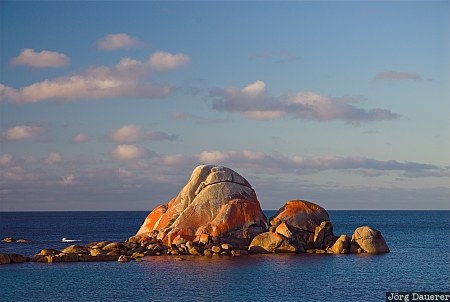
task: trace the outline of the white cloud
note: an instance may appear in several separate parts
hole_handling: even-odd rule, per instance
[[[147,153],[145,149],[142,148],[135,145],[129,145],[123,144],[118,146],[114,149],[111,152],[112,157],[119,160],[123,160],[127,161],[137,159],[142,157]]]
[[[143,62],[128,58],[122,58],[114,67],[102,66],[89,68],[84,73],[61,77],[34,83],[28,86],[18,89],[4,85],[0,83],[0,100],[5,100],[17,103],[31,103],[48,100],[61,100],[65,101],[89,99],[118,98],[164,98],[169,96],[172,92],[173,88],[166,84],[154,84],[148,81],[148,75],[158,71],[170,70],[178,68],[190,62],[189,56],[182,54],[178,54],[174,55],[163,52],[159,52],[150,56],[148,60]]]
[[[19,56],[15,57],[11,62],[12,65],[24,65],[30,67],[38,68],[55,67],[60,67],[68,65],[70,61],[68,57],[64,54],[52,51],[44,50],[40,52],[36,52],[32,49],[23,49]]]
[[[256,97],[264,93],[266,88],[266,84],[263,81],[259,80],[249,84],[242,89],[242,92],[247,95],[251,97]]]
[[[215,97],[213,104],[213,109],[225,111],[238,112],[248,118],[264,120],[279,118],[285,116],[289,116],[301,119],[310,119],[320,121],[329,121],[342,120],[351,124],[356,124],[364,122],[394,119],[399,117],[399,115],[388,110],[379,108],[369,109],[360,108],[354,105],[355,100],[349,97],[337,98],[332,98],[313,92],[301,91],[295,94],[287,94],[277,97],[270,95],[266,90],[266,84],[259,80],[247,85],[241,89],[233,88],[215,89],[210,92],[211,96]]]
[[[127,34],[123,33],[118,33],[116,34],[109,34],[104,37],[98,41],[97,42],[97,46],[99,49],[111,51],[115,50],[122,49],[130,48],[138,43],[138,41],[136,38],[132,37]]]
[[[2,133],[2,138],[8,141],[15,141],[29,139],[33,138],[45,132],[45,130],[43,127],[37,126],[18,125],[8,129]]]
[[[83,133],[80,133],[78,134],[74,136],[73,135],[72,141],[76,143],[80,143],[87,142],[89,139],[88,135],[87,135]]]
[[[4,166],[11,165],[13,162],[13,157],[9,154],[1,154],[0,157],[0,166]]]
[[[148,63],[150,67],[156,70],[162,71],[166,71],[175,69],[186,64],[190,63],[190,57],[182,53],[172,54],[165,52],[160,51],[153,54],[150,58]]]
[[[128,143],[135,142],[139,141],[141,136],[140,132],[141,128],[140,126],[133,125],[129,124],[131,125],[125,125],[110,134],[110,139],[115,142],[118,143]]]
[[[411,72],[393,71],[383,71],[385,72],[380,72],[376,74],[374,78],[375,80],[390,81],[399,81],[408,80],[419,81],[423,81],[422,77],[419,73],[415,72]]]
[[[62,156],[58,153],[54,152],[50,152],[48,156],[44,159],[44,163],[48,165],[53,165],[57,163],[62,161]]]
[[[141,141],[145,141],[168,140],[176,140],[178,137],[175,135],[171,135],[164,132],[152,130],[146,131],[141,131],[141,126],[134,125],[132,124],[128,124],[112,132],[109,136],[112,141],[118,143],[133,143]]]

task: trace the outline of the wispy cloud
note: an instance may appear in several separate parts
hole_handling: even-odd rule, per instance
[[[286,51],[282,51],[266,50],[267,51],[263,51],[252,54],[249,58],[252,60],[259,59],[272,59],[276,61],[274,62],[281,63],[292,62],[294,61],[301,60],[301,57],[290,52]]]
[[[380,72],[375,75],[374,80],[381,81],[402,81],[406,80],[419,81],[423,81],[422,77],[419,73],[415,72],[390,71],[383,71],[385,72]]]
[[[19,56],[12,58],[11,65],[22,65],[35,68],[60,67],[68,65],[70,61],[68,57],[64,54],[53,51],[43,50],[40,52],[36,52],[32,49],[26,49],[22,50]]]
[[[138,39],[124,33],[117,33],[115,34],[109,34],[97,41],[97,46],[98,48],[103,50],[112,51],[122,49],[127,49],[132,47],[138,44]]]
[[[72,142],[77,143],[83,143],[89,141],[89,137],[88,135],[83,133],[80,133],[72,137]]]
[[[230,118],[214,118],[207,116],[201,116],[181,111],[171,112],[170,118],[174,120],[191,120],[195,122],[193,123],[205,125],[216,124],[220,124],[230,122]]]
[[[135,145],[127,144],[123,144],[118,146],[110,152],[113,158],[118,160],[129,161],[139,159],[143,157],[149,153],[150,152],[146,149]]]
[[[273,119],[288,116],[301,119],[308,119],[320,121],[330,121],[341,120],[351,124],[357,124],[363,122],[386,120],[397,118],[400,116],[388,110],[379,108],[369,109],[360,108],[354,105],[356,100],[348,97],[336,98],[331,98],[314,92],[302,91],[292,94],[287,94],[276,97],[269,94],[266,90],[266,84],[259,80],[247,85],[243,89],[233,88],[220,88],[211,90],[210,95],[215,98],[213,101],[213,109],[225,111],[239,112],[249,119]]]
[[[54,152],[50,152],[46,158],[42,161],[47,165],[53,165],[58,163],[62,161],[62,157],[61,154]]]
[[[13,164],[13,158],[11,154],[0,154],[0,166],[5,166]]]
[[[174,140],[178,139],[178,136],[169,134],[164,132],[160,131],[151,130],[143,131],[141,126],[130,124],[128,124],[110,133],[109,136],[110,140],[117,143],[134,143],[142,141],[147,141],[170,140]]]
[[[20,125],[16,125],[18,126],[15,126],[5,130],[1,135],[2,140],[11,141],[17,141],[35,138],[35,137],[40,135],[44,133],[45,132],[45,128],[40,126]]]
[[[37,82],[28,86],[18,89],[4,85],[0,83],[0,100],[5,100],[17,103],[31,103],[49,100],[62,100],[67,101],[78,100],[129,97],[130,98],[164,98],[170,95],[173,90],[172,87],[166,84],[154,84],[148,81],[148,75],[160,71],[167,71],[175,69],[187,64],[190,62],[189,56],[182,54],[173,54],[162,52],[158,52],[151,55],[148,60],[142,62],[127,57],[123,58],[113,67],[103,66],[89,68],[83,73]]]

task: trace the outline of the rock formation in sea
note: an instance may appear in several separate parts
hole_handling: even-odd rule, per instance
[[[195,168],[189,180],[176,197],[166,204],[160,205],[150,212],[136,235],[123,242],[113,242],[109,241],[95,242],[85,245],[71,245],[61,250],[45,249],[31,258],[15,254],[0,254],[0,264],[21,263],[30,261],[43,263],[110,261],[128,262],[132,260],[140,261],[145,256],[175,255],[175,260],[185,260],[184,255],[201,256],[225,255],[232,256],[265,253],[295,253],[328,254],[366,253],[373,254],[387,253],[390,251],[380,231],[368,226],[357,227],[351,238],[345,234],[335,236],[330,218],[326,210],[315,203],[303,200],[290,200],[268,220],[262,210],[254,190],[247,180],[232,169],[220,166],[202,165]],[[29,242],[26,240],[18,240],[8,237],[1,241],[6,243]]]
[[[384,253],[390,251],[379,231],[368,227],[357,228],[351,239],[346,235],[337,236],[333,235],[333,226],[326,210],[317,204],[303,200],[290,200],[282,207],[268,221],[262,211],[255,192],[248,181],[236,172],[227,167],[207,165],[202,165],[195,168],[189,180],[177,196],[167,203],[159,206],[150,212],[136,236],[157,238],[166,246],[177,245],[187,242],[201,243],[204,247],[212,243],[231,243],[234,247],[245,248],[251,253],[279,253],[284,252],[333,253],[337,254],[346,253]]]

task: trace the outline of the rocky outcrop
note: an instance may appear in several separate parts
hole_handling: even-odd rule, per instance
[[[237,245],[247,245],[253,237],[267,230],[267,220],[261,208],[255,192],[247,180],[236,172],[226,167],[202,165],[195,168],[188,182],[176,197],[167,204],[156,207],[147,217],[136,235],[141,235],[155,231],[159,232],[158,237],[167,245],[172,244],[173,240],[179,236],[189,241],[197,241],[206,236],[216,237]]]
[[[390,251],[380,231],[377,230],[368,226],[363,226],[355,229],[351,239],[351,253],[368,253],[373,254],[386,253],[390,252]]]
[[[2,238],[1,242],[6,243],[12,243],[14,242],[19,243],[27,243],[31,242],[31,240],[25,239],[15,239],[11,237],[7,237],[3,239]]]

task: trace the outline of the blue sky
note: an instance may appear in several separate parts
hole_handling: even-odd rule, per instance
[[[449,58],[449,1],[410,1],[166,2],[139,1],[135,2],[25,2],[1,1],[0,8],[0,210],[148,210],[175,197],[197,164],[221,164],[238,171],[252,184],[264,209],[277,209],[290,199],[307,199],[330,209],[450,209]]]

